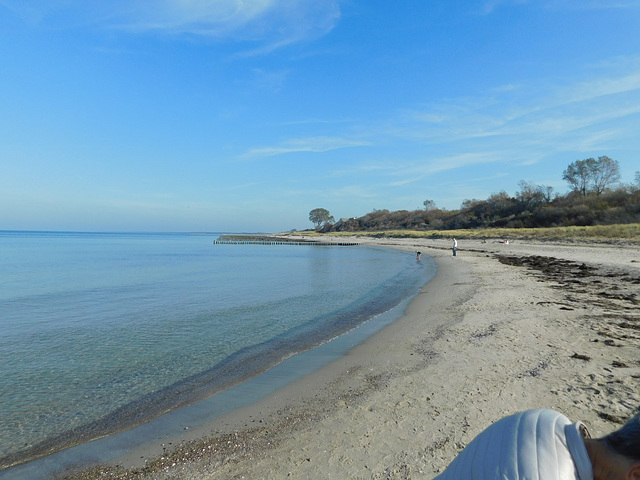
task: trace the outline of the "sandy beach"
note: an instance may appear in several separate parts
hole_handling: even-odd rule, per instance
[[[552,408],[586,424],[592,436],[604,435],[617,427],[640,406],[640,246],[481,241],[459,240],[458,256],[452,257],[449,240],[352,238],[356,241],[413,252],[417,250],[436,259],[438,272],[410,305],[405,316],[325,368],[290,385],[254,405],[236,411],[208,425],[186,430],[183,438],[134,452],[111,465],[72,478],[219,479],[327,479],[430,479],[442,471],[463,447],[487,426],[506,415],[531,408]]]

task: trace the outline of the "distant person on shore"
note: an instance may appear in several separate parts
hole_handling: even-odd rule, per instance
[[[453,256],[456,256],[457,252],[457,247],[458,245],[457,240],[455,237],[453,240]]]
[[[416,255],[417,260],[420,260],[421,258],[421,253],[422,252],[418,251],[417,250]]]
[[[541,409],[526,411],[503,418],[478,435],[453,461],[445,471],[433,480],[459,480],[463,479],[486,480],[518,480],[523,479],[562,480],[640,480],[640,413],[633,417],[621,428],[602,438],[592,439],[582,422],[573,423],[565,416],[553,410]]]

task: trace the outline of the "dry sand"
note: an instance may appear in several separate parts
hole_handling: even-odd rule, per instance
[[[493,242],[459,240],[458,256],[452,257],[449,241],[357,238],[361,242],[420,252],[435,258],[439,272],[410,305],[406,315],[339,360],[249,407],[241,409],[210,425],[190,430],[183,439],[118,460],[127,468],[97,469],[81,478],[226,479],[329,479],[430,479],[443,470],[459,451],[484,428],[505,415],[532,408],[551,408],[563,412],[571,419],[585,421],[593,437],[611,432],[640,406],[640,247],[513,242],[509,245]]]

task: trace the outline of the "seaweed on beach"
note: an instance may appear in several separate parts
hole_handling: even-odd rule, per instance
[[[525,267],[534,274],[540,276],[543,280],[555,283],[555,287],[566,291],[566,297],[570,304],[582,303],[581,299],[576,299],[573,295],[587,295],[589,303],[619,310],[635,310],[640,302],[638,297],[636,285],[640,284],[640,277],[631,274],[626,270],[609,268],[605,269],[584,263],[550,257],[536,255],[528,256],[504,255],[495,255],[502,264]],[[571,309],[571,305],[566,305],[567,309]]]

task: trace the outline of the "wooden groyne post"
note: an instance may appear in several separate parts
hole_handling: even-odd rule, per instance
[[[309,240],[290,240],[285,238],[279,237],[253,236],[249,235],[224,235],[213,241],[214,245],[294,245],[317,246],[358,246],[360,243],[348,242],[321,242]]]

